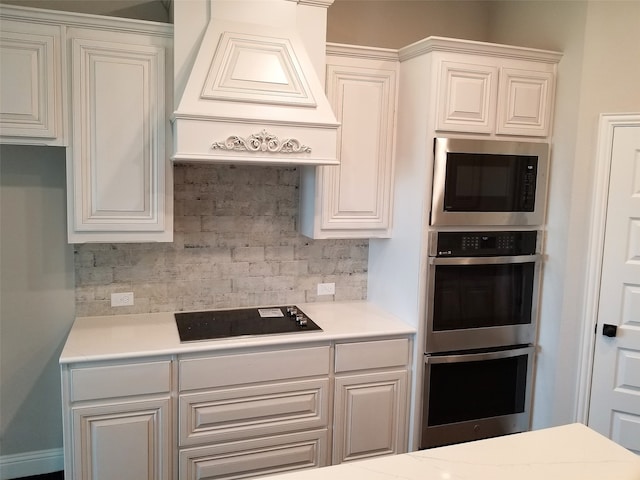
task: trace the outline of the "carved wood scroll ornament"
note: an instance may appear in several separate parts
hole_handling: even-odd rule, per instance
[[[215,149],[257,152],[282,153],[311,153],[311,148],[301,144],[297,139],[291,139],[279,140],[277,136],[269,133],[265,129],[259,133],[253,134],[246,138],[242,138],[237,136],[230,136],[223,142],[214,142],[210,148]]]

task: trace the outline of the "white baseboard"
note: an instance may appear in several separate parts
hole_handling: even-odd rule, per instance
[[[64,470],[64,463],[63,448],[47,450],[0,456],[0,480],[9,480],[28,476],[44,474]]]

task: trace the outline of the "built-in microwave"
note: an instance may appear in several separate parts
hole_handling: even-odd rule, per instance
[[[544,221],[549,153],[549,145],[545,143],[447,138],[435,138],[434,150],[433,193],[430,224],[440,226],[469,226],[473,225],[492,226],[526,226],[541,225]]]

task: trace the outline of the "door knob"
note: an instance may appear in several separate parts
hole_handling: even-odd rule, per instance
[[[604,336],[611,337],[615,337],[617,333],[617,326],[615,325],[607,324],[603,324],[603,328],[602,333]]]

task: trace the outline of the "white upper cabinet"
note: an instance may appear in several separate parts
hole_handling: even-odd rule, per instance
[[[70,28],[68,33],[72,103],[72,140],[68,155],[69,205],[69,239],[70,243],[101,242],[171,241],[173,232],[172,215],[172,178],[167,146],[168,133],[167,96],[171,91],[171,37],[159,31],[155,34],[79,28]]]
[[[63,35],[61,26],[33,21],[12,19],[14,9],[4,7],[0,12],[0,112],[0,142],[5,143],[51,145],[60,146],[66,143],[63,115],[62,42]]]
[[[512,68],[502,68],[501,71],[497,115],[496,134],[549,136],[554,92],[555,76],[553,71],[527,70]]]
[[[440,64],[438,121],[437,128],[441,130],[464,131],[490,134],[495,124],[495,111],[498,83],[498,69],[494,66],[481,64],[476,60],[469,58],[466,63],[442,60]]]
[[[470,42],[434,37],[424,41],[421,46],[427,52],[433,51],[434,84],[436,88],[435,108],[436,114],[435,131],[544,137],[550,136],[554,97],[556,66],[560,56],[552,52],[476,42]],[[407,47],[406,51],[417,50],[420,45]]]
[[[389,237],[391,233],[392,191],[395,129],[396,90],[398,63],[395,51],[362,47],[353,47],[329,44],[327,59],[327,94],[337,118],[341,125],[338,131],[338,150],[339,166],[325,166],[303,171],[302,182],[300,232],[312,238],[356,238]]]
[[[69,243],[100,242],[170,242],[173,238],[173,188],[172,165],[169,157],[171,149],[171,128],[169,117],[173,95],[173,27],[168,24],[2,5],[0,14],[0,143],[67,146],[67,207]]]

